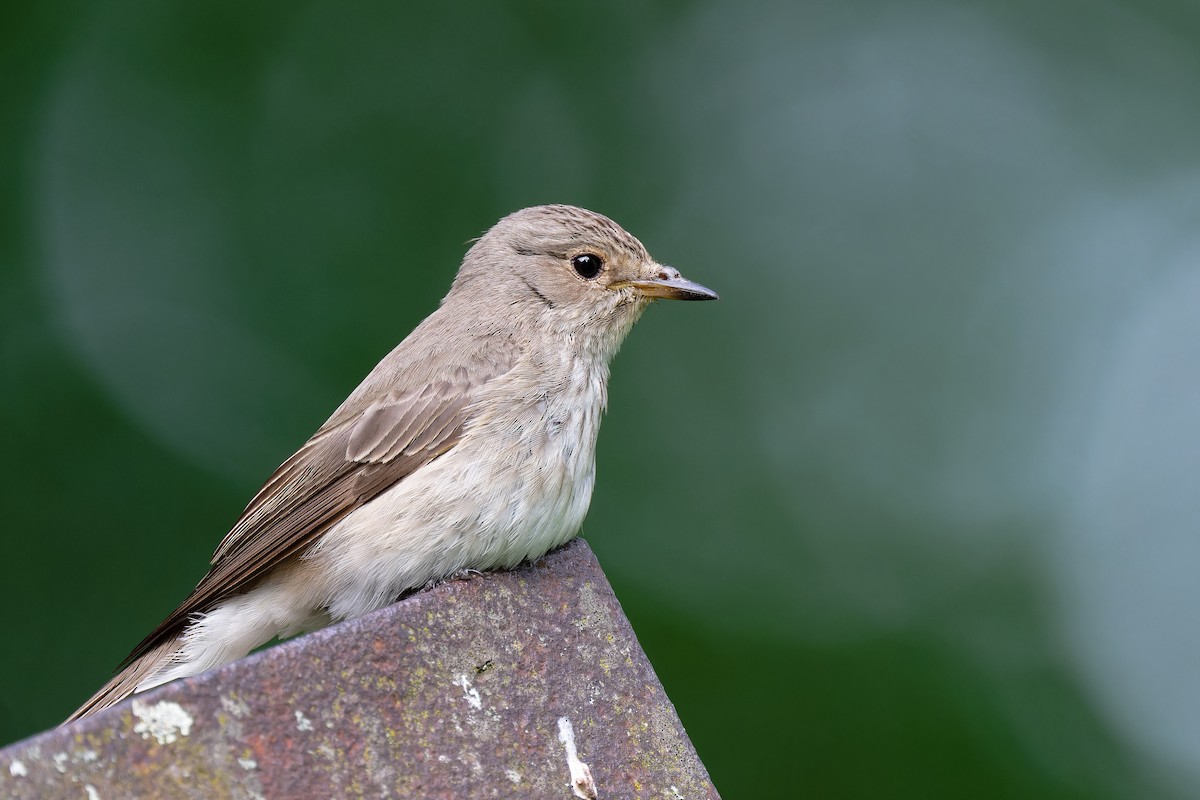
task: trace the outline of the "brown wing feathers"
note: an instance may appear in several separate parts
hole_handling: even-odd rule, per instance
[[[212,567],[185,601],[130,653],[120,667],[125,668],[140,657],[174,640],[193,615],[205,612],[225,598],[249,590],[253,583],[274,567],[303,553],[336,522],[426,463],[452,448],[459,440],[467,424],[471,400],[479,386],[510,369],[517,353],[514,348],[493,345],[473,375],[458,371],[450,380],[435,381],[413,392],[394,391],[373,402],[358,413],[339,414],[273,473],[215,552]]]

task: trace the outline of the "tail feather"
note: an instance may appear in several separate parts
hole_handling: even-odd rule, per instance
[[[109,682],[63,722],[68,723],[88,716],[118,703],[136,692],[138,687],[149,677],[162,669],[180,649],[180,639],[176,637],[159,644],[122,667]]]

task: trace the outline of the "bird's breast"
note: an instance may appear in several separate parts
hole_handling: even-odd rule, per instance
[[[588,510],[595,478],[595,445],[605,401],[607,370],[582,363],[565,363],[550,369],[513,370],[517,375],[489,383],[474,405],[474,414],[461,440],[450,450],[354,511],[328,532],[308,558],[326,566],[333,588],[329,609],[335,620],[374,609],[405,591],[465,568],[511,567],[560,545],[576,535]]]
[[[494,497],[497,505],[508,509],[492,523],[515,546],[505,559],[514,563],[562,543],[576,533],[587,511],[595,478],[595,447],[605,400],[606,370],[591,370],[585,363],[575,362],[543,381],[523,385],[510,403],[500,404],[494,417],[478,431],[478,443],[490,452],[480,456],[493,464],[491,470],[497,489],[483,488],[484,494]]]
[[[511,373],[511,378],[488,386],[489,395],[481,400],[481,412],[464,437],[463,458],[472,458],[479,468],[463,504],[478,511],[478,525],[464,525],[487,551],[483,558],[495,558],[495,566],[511,566],[558,546],[576,534],[589,507],[595,476],[595,446],[606,398],[607,362],[555,352],[541,359],[530,359]]]

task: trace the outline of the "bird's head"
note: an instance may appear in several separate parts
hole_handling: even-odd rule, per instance
[[[719,298],[714,291],[683,278],[677,269],[657,263],[637,239],[607,217],[575,206],[548,205],[522,209],[500,220],[474,244],[466,256],[446,302],[460,299],[495,307],[507,307],[507,313],[543,328],[567,328],[576,336],[594,334],[619,343],[647,305],[655,299],[708,300]]]

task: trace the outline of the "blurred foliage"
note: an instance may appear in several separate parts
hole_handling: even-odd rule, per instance
[[[728,797],[1191,797],[1200,766],[1200,631],[1196,630],[1200,452],[1200,135],[1200,7],[1180,0],[947,3],[932,1],[404,5],[313,2],[191,5],[112,0],[92,3],[10,4],[0,11],[0,302],[0,414],[6,541],[0,741],[12,741],[54,724],[80,703],[201,576],[212,549],[254,489],[445,292],[467,241],[510,210],[541,202],[574,202],[614,216],[663,260],[722,293],[721,305],[652,308],[616,361],[588,535],[718,788]]]

